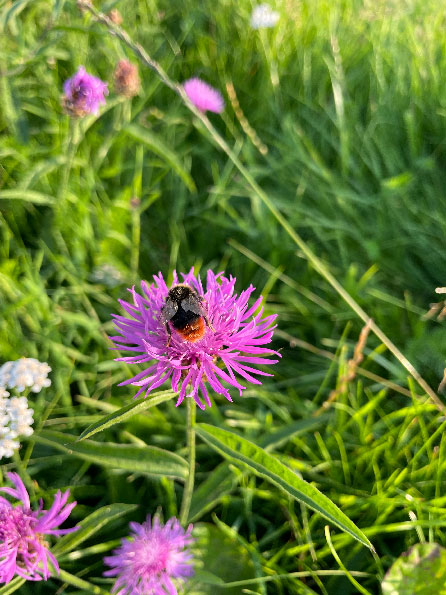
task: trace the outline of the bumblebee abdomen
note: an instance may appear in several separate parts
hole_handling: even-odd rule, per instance
[[[173,323],[174,328],[183,339],[190,342],[194,342],[200,340],[204,336],[205,332],[205,324],[202,316],[198,316],[192,320],[187,321],[181,328],[178,328],[177,324]]]

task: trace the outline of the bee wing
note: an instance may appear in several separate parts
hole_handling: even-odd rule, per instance
[[[181,303],[181,307],[186,311],[189,311],[198,315],[202,315],[203,313],[200,303],[197,299],[197,298],[192,297],[188,297],[188,298],[183,299]]]
[[[161,318],[163,323],[165,323],[172,319],[178,310],[178,304],[174,301],[168,299],[165,304],[161,310]]]

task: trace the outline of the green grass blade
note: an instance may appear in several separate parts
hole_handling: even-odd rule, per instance
[[[0,588],[0,595],[9,595],[13,593],[19,589],[25,582],[25,579],[21,578],[17,576],[14,579],[4,586]]]
[[[88,593],[92,595],[110,595],[110,592],[103,589],[95,585],[67,572],[60,568],[59,578],[64,582],[73,586],[80,588],[83,592]]]
[[[134,510],[139,506],[130,504],[115,503],[108,506],[102,507],[92,513],[82,520],[79,524],[80,529],[75,532],[66,535],[60,538],[55,546],[52,550],[54,554],[60,555],[69,552],[91,537],[109,523]]]
[[[94,435],[119,423],[121,423],[142,412],[150,408],[158,405],[173,398],[177,394],[170,391],[163,391],[163,392],[149,399],[141,398],[123,407],[112,413],[105,416],[98,422],[92,424],[84,430],[78,438],[78,443]]]
[[[190,174],[185,169],[178,158],[172,150],[166,146],[160,138],[152,132],[135,124],[131,124],[124,128],[123,131],[136,140],[142,143],[152,151],[166,160],[166,161],[184,182],[188,189],[192,192],[196,192],[196,185]]]
[[[278,460],[253,443],[229,431],[214,427],[208,424],[198,424],[196,428],[197,434],[212,447],[227,458],[242,464],[247,467],[257,475],[269,481],[294,498],[320,514],[333,524],[356,539],[365,546],[373,550],[373,546],[362,532],[333,502],[313,486],[300,478],[291,470]]]
[[[29,203],[46,205],[53,204],[55,200],[52,196],[39,192],[31,190],[17,189],[8,189],[0,191],[0,200],[22,200]]]

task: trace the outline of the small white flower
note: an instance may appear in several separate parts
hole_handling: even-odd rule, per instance
[[[22,358],[15,361],[8,361],[0,367],[0,387],[14,388],[19,392],[23,392],[26,388],[30,388],[32,392],[38,393],[44,387],[49,387],[52,381],[47,377],[52,368],[45,362],[40,362],[34,358]]]
[[[0,432],[0,460],[3,458],[9,458],[13,456],[14,451],[20,447],[18,442],[7,437],[2,437]]]
[[[9,425],[12,432],[19,436],[30,436],[33,432],[32,426],[33,420],[33,409],[28,409],[28,400],[24,397],[14,397],[9,399],[9,405],[8,410],[10,421]]]
[[[18,440],[19,436],[30,436],[33,432],[32,423],[33,425],[33,410],[28,407],[28,400],[24,397],[18,397],[8,398],[9,393],[2,387],[0,387],[0,460],[4,457],[11,457],[14,451],[19,448],[20,444]]]
[[[278,21],[280,17],[279,13],[275,11],[267,4],[262,4],[256,6],[253,10],[251,17],[251,27],[254,29],[267,28],[274,27]]]

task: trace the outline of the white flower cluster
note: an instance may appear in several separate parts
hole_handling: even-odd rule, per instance
[[[30,436],[33,432],[32,423],[33,425],[33,409],[28,408],[28,400],[24,397],[15,397],[9,398],[9,392],[0,386],[0,460],[4,457],[12,457],[14,450],[19,448],[19,441],[17,440],[19,436]]]
[[[267,28],[274,27],[278,21],[280,17],[279,13],[275,11],[267,4],[260,4],[255,7],[251,15],[251,27],[254,29]]]
[[[51,371],[51,367],[45,362],[40,362],[36,359],[32,358],[22,358],[15,361],[8,361],[0,367],[0,387],[14,388],[19,392],[23,392],[27,387],[37,394],[44,387],[49,387],[52,381],[47,377],[49,372]]]

